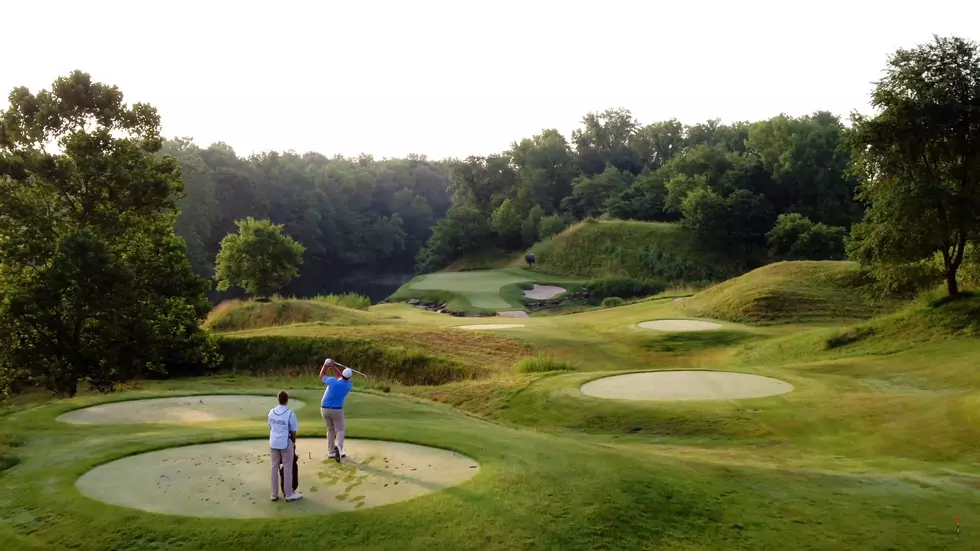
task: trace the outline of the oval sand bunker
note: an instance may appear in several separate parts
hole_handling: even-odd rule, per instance
[[[655,320],[638,323],[638,327],[645,329],[673,332],[679,332],[702,331],[721,328],[721,324],[713,322],[694,320]]]
[[[780,380],[762,376],[740,373],[709,371],[660,371],[637,373],[607,377],[588,382],[580,387],[582,393],[593,397],[632,400],[700,400],[754,398],[782,394],[792,391],[794,387],[790,384]]]
[[[75,484],[84,495],[106,503],[157,513],[203,517],[247,518],[319,514],[372,507],[403,501],[459,484],[475,476],[480,468],[474,460],[450,451],[410,444],[369,440],[346,439],[344,462],[325,459],[328,452],[325,438],[300,438],[297,445],[299,460],[299,490],[305,497],[297,502],[271,501],[269,440],[236,441],[171,448],[123,458],[100,466],[86,473]]]
[[[265,417],[270,409],[277,404],[275,396],[225,395],[203,395],[133,400],[123,401],[97,405],[68,412],[58,417],[58,421],[75,424],[128,424],[151,423],[178,424],[206,422],[220,420]],[[291,398],[289,404],[291,409],[296,410],[304,406],[304,402]]]
[[[455,329],[474,330],[494,330],[516,328],[521,328],[526,326],[523,324],[475,324],[471,325],[464,325],[454,326]]]

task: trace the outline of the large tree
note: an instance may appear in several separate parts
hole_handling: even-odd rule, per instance
[[[886,76],[875,85],[871,103],[878,112],[873,116],[854,115],[854,140],[856,165],[864,179],[858,197],[870,205],[861,224],[856,226],[850,246],[851,255],[866,263],[890,265],[913,263],[937,255],[941,256],[947,290],[952,297],[959,293],[957,274],[969,243],[980,236],[980,54],[976,43],[958,38],[935,37],[934,41],[909,50],[899,50],[889,59]]]
[[[226,290],[236,286],[243,288],[249,295],[267,299],[298,275],[306,248],[291,237],[282,233],[283,225],[275,225],[266,219],[258,220],[250,217],[236,222],[239,231],[228,235],[221,241],[221,249],[217,256],[215,277],[219,290]]]
[[[0,114],[0,386],[39,385],[63,396],[74,396],[81,381],[101,391],[111,390],[120,381],[152,373],[197,371],[215,362],[214,345],[198,325],[209,309],[206,280],[193,274],[185,242],[174,235],[176,204],[184,191],[175,159],[155,154],[161,149],[160,120],[154,108],[145,104],[126,105],[117,87],[91,81],[90,75],[76,71],[36,94],[23,87],[11,91],[8,108]]]

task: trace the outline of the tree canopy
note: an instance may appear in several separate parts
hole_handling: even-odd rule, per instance
[[[6,389],[23,385],[39,385],[63,396],[74,396],[81,381],[99,390],[111,390],[117,382],[137,376],[206,367],[215,360],[214,345],[198,326],[210,306],[205,296],[207,281],[193,273],[184,242],[173,233],[178,201],[184,192],[178,164],[171,158],[156,156],[161,147],[159,115],[147,104],[126,105],[118,88],[93,81],[87,73],[75,72],[54,82],[51,89],[34,94],[21,87],[11,92],[9,107],[0,114],[0,384]]]
[[[938,255],[941,259],[947,290],[952,297],[959,293],[957,274],[969,246],[980,237],[980,54],[976,43],[957,38],[938,38],[915,48],[900,50],[889,59],[886,76],[876,83],[871,99],[877,113],[872,116],[855,115],[853,141],[856,153],[855,164],[863,180],[858,197],[869,204],[865,218],[854,228],[849,245],[852,257],[885,270],[900,265],[918,263]]]
[[[239,232],[229,234],[221,241],[220,250],[217,256],[215,277],[219,291],[236,286],[242,287],[249,295],[267,299],[298,275],[306,248],[287,235],[282,234],[283,225],[274,225],[268,220],[257,220],[253,218],[246,218],[235,222]]]

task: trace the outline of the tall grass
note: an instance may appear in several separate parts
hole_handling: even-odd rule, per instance
[[[234,300],[225,301],[217,305],[208,315],[203,324],[204,328],[214,331],[233,331],[302,323],[316,322],[334,325],[360,325],[378,323],[379,317],[364,311],[366,307],[356,309],[350,306],[345,306],[335,303],[343,303],[363,306],[365,301],[370,305],[369,299],[353,294],[345,295],[328,295],[315,300],[273,299],[267,302]]]
[[[341,294],[325,294],[318,295],[311,300],[318,302],[348,308],[367,311],[371,305],[371,300],[369,297],[355,293],[350,292]]]
[[[227,337],[218,339],[219,352],[224,357],[220,369],[233,372],[262,373],[290,370],[307,370],[311,373],[319,370],[325,358],[330,357],[363,372],[376,381],[396,382],[407,385],[435,385],[481,377],[486,370],[454,361],[423,350],[396,346],[383,346],[367,340],[351,338],[269,336],[252,336],[247,338]]]
[[[564,371],[572,371],[574,368],[568,364],[557,360],[548,356],[539,355],[523,358],[516,363],[515,368],[518,372],[525,373],[534,373]]]

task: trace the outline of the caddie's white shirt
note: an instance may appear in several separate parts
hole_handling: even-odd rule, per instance
[[[268,417],[268,423],[270,430],[270,438],[269,443],[271,449],[282,450],[288,448],[289,438],[289,432],[294,431],[298,431],[298,422],[294,413],[286,405],[280,405],[270,410]]]

